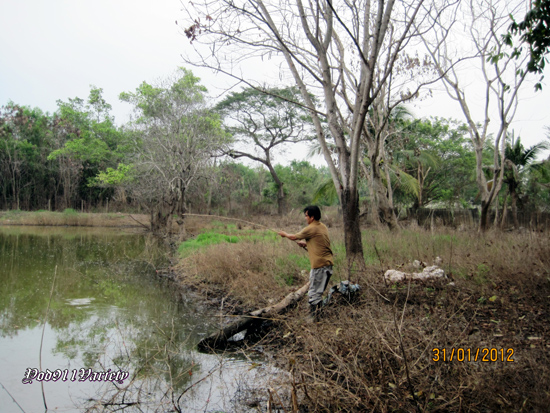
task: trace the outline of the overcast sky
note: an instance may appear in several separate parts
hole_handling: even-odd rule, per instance
[[[102,88],[106,99],[113,107],[113,113],[118,123],[125,122],[131,109],[129,105],[119,102],[118,95],[124,91],[133,91],[143,81],[151,82],[169,75],[184,64],[180,55],[189,44],[174,21],[184,17],[181,0],[47,0],[0,0],[0,106],[11,100],[18,104],[39,108],[52,114],[57,108],[56,101],[76,97],[87,98],[91,85]],[[550,85],[547,81],[542,92],[534,93],[529,85],[524,91],[520,108],[511,127],[527,146],[541,141],[546,134],[544,127],[550,125]],[[457,104],[441,97],[414,103],[412,110],[419,117],[432,115],[463,120]],[[233,84],[231,80],[192,68],[212,94],[217,94],[225,86]]]

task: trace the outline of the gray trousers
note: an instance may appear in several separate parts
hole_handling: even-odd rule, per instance
[[[308,301],[310,305],[316,305],[320,303],[322,299],[322,295],[326,288],[331,277],[333,273],[333,266],[327,266],[318,268],[310,270],[310,284],[308,294],[309,298]]]

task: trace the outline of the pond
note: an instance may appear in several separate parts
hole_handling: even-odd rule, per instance
[[[201,354],[195,351],[196,344],[202,337],[216,329],[220,320],[215,311],[190,294],[183,294],[169,281],[164,281],[154,273],[166,265],[167,249],[162,243],[146,235],[101,228],[0,227],[0,404],[3,412],[67,411],[199,411],[204,412],[247,411],[239,405],[239,395],[252,391],[250,384],[260,385],[261,379],[271,375],[269,367],[260,362],[242,357]]]

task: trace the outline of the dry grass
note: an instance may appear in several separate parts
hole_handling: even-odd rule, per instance
[[[79,213],[72,209],[68,209],[63,212],[37,211],[33,212],[21,211],[8,211],[0,212],[0,225],[21,225],[44,226],[74,226],[97,227],[141,227],[149,225],[149,219],[146,215],[132,214],[133,220],[129,214],[115,213]]]
[[[207,291],[212,294],[226,296],[239,303],[239,307],[252,308],[262,308],[284,297],[291,286],[301,285],[307,282],[307,271],[304,275],[304,262],[307,258],[301,248],[289,242],[283,244],[277,241],[259,242],[246,240],[233,244],[224,243],[210,246],[190,254],[179,262],[180,280],[185,283],[192,284],[203,291]]]
[[[305,322],[306,303],[302,304],[283,316],[261,343],[266,348],[270,348],[280,366],[290,372],[293,379],[290,384],[299,401],[298,410],[290,405],[280,406],[290,411],[545,411],[550,401],[550,329],[548,324],[550,288],[550,245],[547,234],[531,233],[489,233],[483,236],[473,232],[433,231],[407,229],[394,233],[384,231],[364,230],[364,241],[366,270],[349,275],[344,265],[343,237],[337,223],[331,227],[331,237],[337,254],[336,281],[350,277],[363,288],[353,304],[338,298],[325,308],[321,321],[312,325]],[[308,267],[292,258],[298,248],[286,240],[212,245],[189,256],[181,261],[182,280],[202,285],[219,296],[229,297],[246,311],[255,309],[277,300],[306,281],[300,273]],[[385,285],[382,274],[389,268],[407,269],[412,260],[418,259],[430,264],[439,256],[450,279],[426,284]],[[303,224],[298,217],[270,223],[291,231]],[[440,361],[435,361],[437,353],[432,349],[439,349]],[[446,350],[444,362],[442,349]]]

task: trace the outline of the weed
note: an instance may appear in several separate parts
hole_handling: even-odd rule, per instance
[[[482,285],[488,283],[489,268],[486,264],[482,263],[477,265],[477,271],[475,275],[474,280],[478,285]]]

